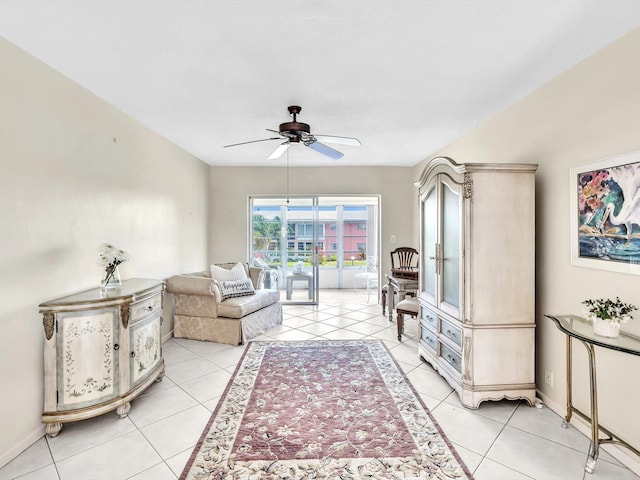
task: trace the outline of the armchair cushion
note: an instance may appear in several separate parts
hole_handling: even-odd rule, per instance
[[[280,295],[278,291],[262,289],[264,290],[256,290],[255,295],[240,297],[235,297],[229,298],[217,305],[217,313],[219,317],[225,317],[235,319],[240,319],[250,314],[275,303],[279,303]]]

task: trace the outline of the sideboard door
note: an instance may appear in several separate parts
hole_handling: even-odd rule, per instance
[[[133,324],[130,328],[130,379],[132,388],[145,379],[150,372],[152,372],[161,360],[162,356],[161,349],[161,317],[160,312],[156,312],[148,317]]]
[[[57,410],[76,409],[110,400],[119,395],[118,358],[118,308],[105,308],[80,312],[67,312],[58,314],[59,326],[57,352]]]

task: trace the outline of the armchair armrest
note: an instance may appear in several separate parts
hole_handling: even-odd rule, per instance
[[[248,275],[252,282],[255,290],[259,289],[263,289],[264,269],[261,267],[248,266]]]
[[[213,289],[213,281],[211,278],[198,276],[184,275],[175,275],[169,278],[166,283],[168,292],[176,294],[197,295],[201,295],[214,296]]]

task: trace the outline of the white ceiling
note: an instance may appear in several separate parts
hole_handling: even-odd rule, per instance
[[[634,0],[306,0],[0,0],[0,35],[46,63],[210,165],[249,166],[283,165],[286,157],[269,162],[265,159],[280,142],[274,141],[223,149],[226,144],[271,137],[265,130],[290,120],[286,107],[295,104],[304,107],[297,120],[311,124],[312,133],[358,137],[363,147],[333,146],[345,154],[341,160],[331,160],[301,145],[290,150],[290,165],[413,166],[497,112],[505,108],[640,24],[640,1]]]

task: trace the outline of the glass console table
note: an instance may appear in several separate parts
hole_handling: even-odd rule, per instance
[[[607,443],[623,445],[640,457],[640,452],[622,439],[598,423],[598,415],[595,346],[618,351],[624,353],[640,356],[640,338],[621,332],[620,337],[612,338],[597,335],[593,333],[593,327],[592,323],[583,318],[572,315],[544,315],[552,320],[560,331],[566,335],[567,412],[562,424],[566,429],[574,412],[589,423],[591,427],[591,445],[589,455],[585,467],[586,472],[593,473],[599,453],[599,445]],[[590,391],[590,417],[576,408],[572,403],[572,337],[581,342],[587,350],[589,361]],[[606,434],[605,438],[600,438],[600,432]]]

